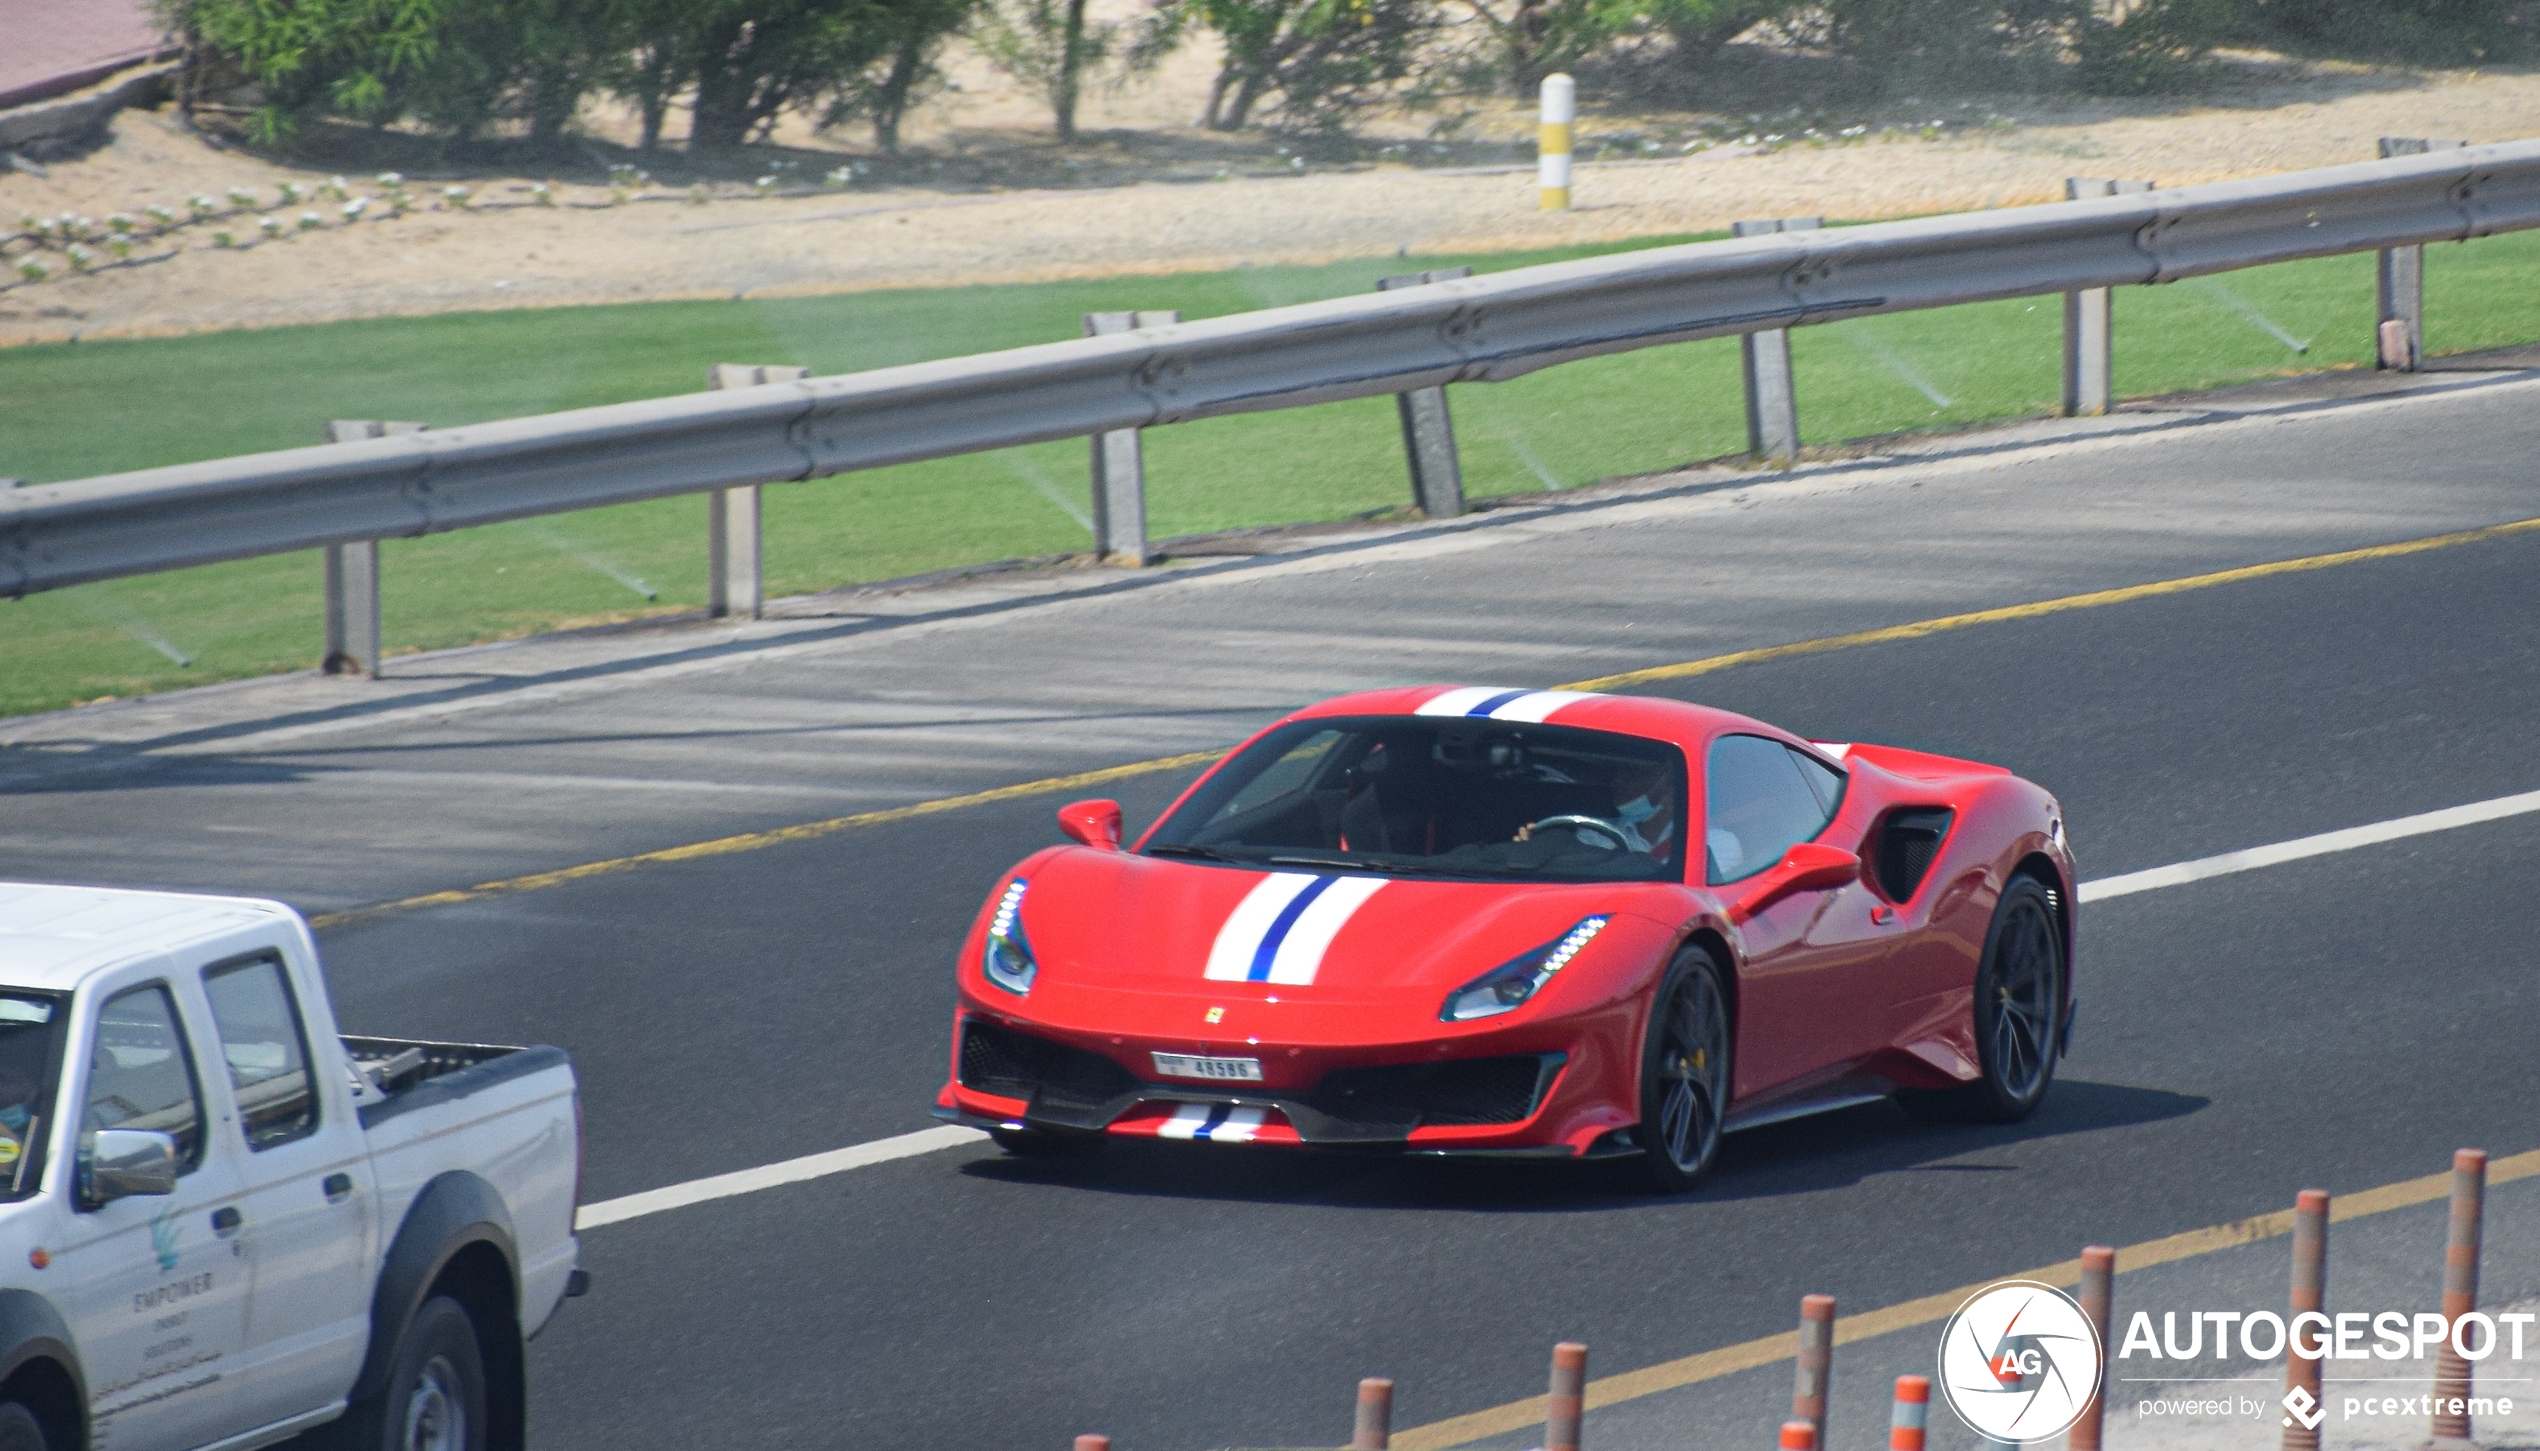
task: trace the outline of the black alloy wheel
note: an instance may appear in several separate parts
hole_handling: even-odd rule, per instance
[[[2007,886],[1993,916],[1975,983],[1973,1013],[1980,1068],[1978,1080],[1954,1089],[1899,1093],[1899,1103],[1917,1117],[2003,1123],[2022,1121],[2036,1109],[2051,1084],[2060,1048],[2066,975],[2063,933],[2049,890],[2031,878],[2018,877]]]
[[[1730,1094],[1732,1047],[1731,1025],[1720,965],[1706,949],[1689,945],[1671,962],[1657,992],[1645,1040],[1640,1099],[1643,1117],[1633,1134],[1643,1151],[1639,1159],[1642,1182],[1659,1193],[1680,1193],[1693,1185],[1717,1157]]]

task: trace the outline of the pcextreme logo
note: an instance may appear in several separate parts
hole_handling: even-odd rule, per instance
[[[1987,1287],[1963,1303],[1945,1326],[1939,1357],[1939,1380],[1949,1405],[1972,1429],[1999,1442],[2032,1443],[2055,1437],[2074,1424],[2099,1390],[2102,1356],[2098,1332],[2076,1302],[2058,1289],[2030,1281],[2006,1281]]]

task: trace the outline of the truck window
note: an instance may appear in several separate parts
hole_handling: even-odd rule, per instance
[[[202,1140],[199,1088],[194,1066],[168,989],[160,984],[130,990],[109,1000],[102,1009],[89,1070],[83,1132],[120,1128],[166,1132],[176,1139],[181,1174],[200,1167]]]
[[[249,1149],[259,1151],[306,1136],[317,1127],[317,1111],[310,1080],[304,1030],[282,964],[270,957],[210,969],[204,980],[222,1053],[239,1106]]]
[[[40,1159],[50,1079],[55,1067],[62,1029],[67,1017],[56,1000],[47,995],[0,991],[0,1199],[15,1199],[33,1191],[41,1179]]]

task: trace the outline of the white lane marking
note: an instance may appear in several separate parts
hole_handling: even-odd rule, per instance
[[[2099,901],[2526,814],[2540,813],[2540,791],[2533,791],[2081,883],[2077,892],[2083,902]],[[944,1126],[583,1206],[576,1217],[576,1230],[583,1231],[668,1210],[975,1143],[987,1136],[967,1127]],[[1193,1114],[1192,1129],[1207,1118],[1207,1106],[1186,1105],[1173,1119]],[[1247,1140],[1256,1123],[1241,1128]]]
[[[1337,877],[1300,913],[1275,951],[1265,980],[1280,985],[1312,985],[1332,940],[1362,905],[1386,884],[1386,878],[1365,876]]]
[[[722,1199],[883,1163],[977,1143],[988,1138],[982,1131],[964,1126],[945,1125],[867,1143],[647,1191],[580,1207],[574,1224],[578,1232],[699,1203]]]
[[[2081,883],[2076,894],[2085,903],[2163,888],[2540,811],[2540,791],[2532,791],[2222,854]]]

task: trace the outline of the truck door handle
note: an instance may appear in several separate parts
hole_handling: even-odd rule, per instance
[[[351,1194],[354,1186],[350,1174],[339,1172],[328,1175],[322,1182],[322,1188],[328,1202],[333,1203],[341,1202]]]
[[[235,1206],[223,1206],[213,1212],[210,1218],[212,1229],[217,1236],[225,1237],[236,1232],[242,1223],[242,1215]]]

